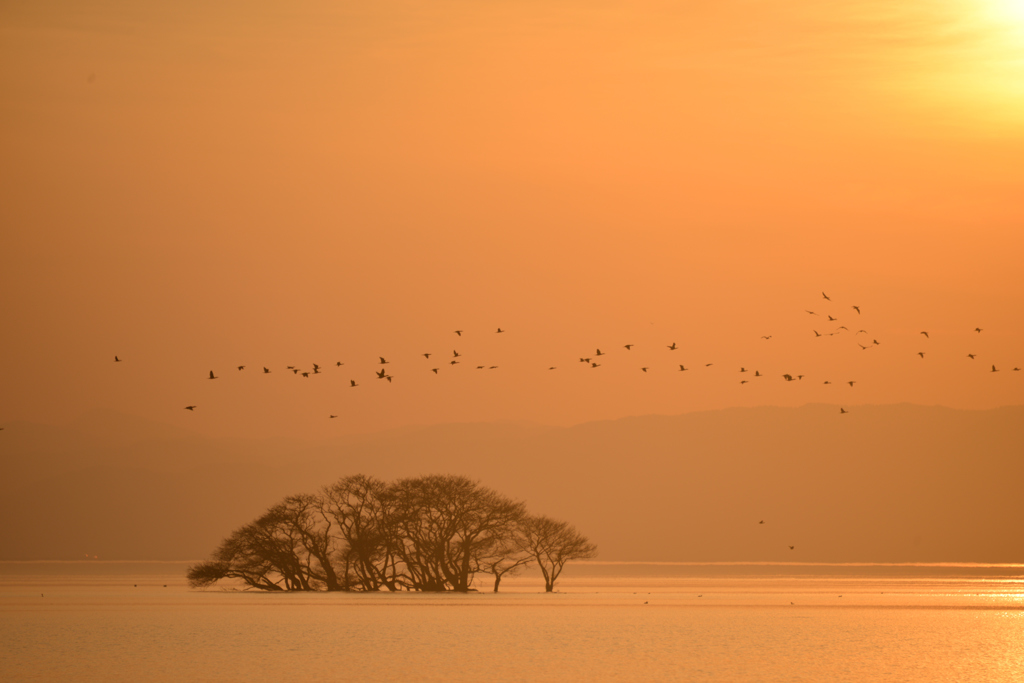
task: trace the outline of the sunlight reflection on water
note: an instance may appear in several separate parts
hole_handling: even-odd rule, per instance
[[[820,575],[716,573],[708,568],[662,575],[580,567],[552,596],[537,592],[537,577],[525,576],[504,582],[500,594],[256,594],[247,592],[187,590],[181,572],[135,571],[130,566],[93,574],[0,571],[0,678],[6,681],[182,681],[416,680],[493,681],[866,681],[1011,681],[1024,679],[1024,593],[1018,576],[870,574]]]

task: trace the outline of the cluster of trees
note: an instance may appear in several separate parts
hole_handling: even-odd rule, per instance
[[[502,579],[533,563],[538,565],[549,593],[568,560],[594,558],[597,548],[568,523],[526,513],[525,506],[462,476],[435,475],[404,479],[388,483],[363,475],[353,475],[323,488],[318,494],[290,496],[226,538],[213,554],[213,559],[190,567],[186,577],[193,588],[207,587],[223,579],[239,579],[249,587],[269,591],[400,591],[469,591],[476,573],[493,575],[493,590],[497,592]]]

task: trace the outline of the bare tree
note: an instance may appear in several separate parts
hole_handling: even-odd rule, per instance
[[[568,523],[542,516],[528,518],[523,526],[527,549],[532,559],[536,561],[542,572],[545,582],[545,592],[552,592],[556,581],[568,561],[576,559],[589,559],[596,556],[597,547]]]
[[[494,577],[493,592],[497,593],[502,580],[506,575],[513,576],[526,567],[533,559],[527,548],[526,537],[523,532],[521,519],[494,536],[492,544],[480,559],[479,564],[482,569],[491,573]]]

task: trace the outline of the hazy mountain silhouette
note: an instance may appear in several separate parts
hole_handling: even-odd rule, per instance
[[[511,497],[526,500],[532,511],[570,520],[599,546],[601,560],[1024,561],[1024,544],[1005,535],[1005,519],[1024,519],[1024,498],[1017,489],[1024,478],[1024,406],[974,412],[912,405],[860,406],[841,417],[837,406],[811,405],[798,408],[741,408],[673,416],[644,416],[559,428],[519,423],[439,425],[321,441],[294,439],[213,439],[125,415],[92,414],[73,424],[59,427],[7,422],[0,449],[0,559],[77,559],[89,553],[104,559],[202,559],[230,532],[288,494],[314,490],[346,474],[365,473],[388,479],[431,473],[465,474]]]

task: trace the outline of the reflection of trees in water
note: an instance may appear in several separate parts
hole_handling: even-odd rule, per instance
[[[391,484],[363,475],[353,475],[325,487],[317,494],[290,495],[256,520],[236,530],[215,550],[212,560],[190,567],[187,576],[191,587],[206,587],[224,579],[239,579],[251,588],[272,591],[346,590],[351,591],[468,591],[476,573],[492,573],[496,593],[504,576],[512,575],[534,561],[540,567],[549,593],[567,561],[595,557],[597,548],[567,523],[527,514],[524,505],[464,477],[435,475],[400,480]]]

